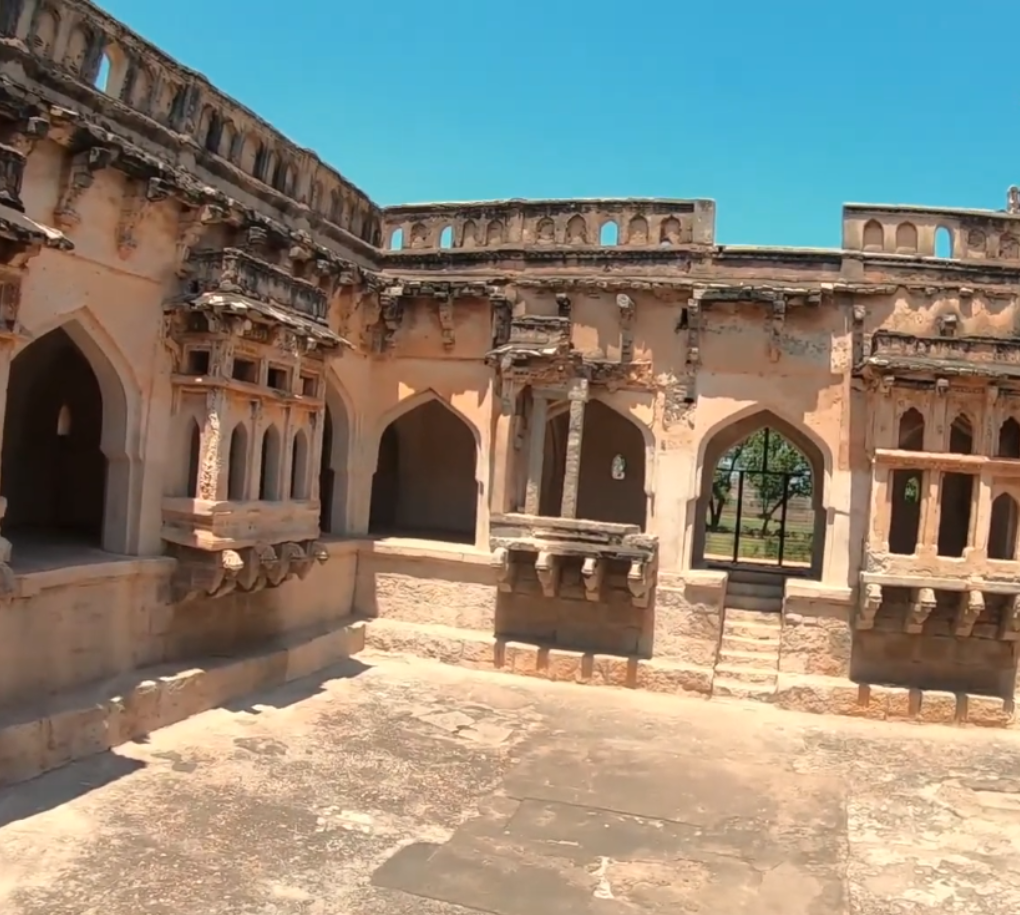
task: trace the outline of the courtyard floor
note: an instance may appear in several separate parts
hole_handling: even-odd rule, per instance
[[[471,915],[578,915],[646,912],[781,915],[1020,913],[1020,734],[804,716],[772,709],[550,683],[365,655],[325,674],[186,721],[134,744],[0,792],[0,911],[7,915]]]

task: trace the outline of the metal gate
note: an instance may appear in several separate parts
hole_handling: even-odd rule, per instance
[[[718,561],[786,568],[809,567],[812,561],[815,518],[812,499],[812,473],[805,457],[783,437],[766,427],[730,450],[719,460],[713,479],[712,499],[721,501],[710,505],[706,526],[705,558]]]

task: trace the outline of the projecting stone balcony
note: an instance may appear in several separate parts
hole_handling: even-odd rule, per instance
[[[328,304],[325,292],[316,284],[293,276],[284,270],[240,249],[225,248],[217,250],[201,250],[190,253],[186,263],[189,295],[197,296],[210,293],[233,294],[298,313],[321,323],[326,321]]]
[[[866,374],[895,376],[920,375],[1020,378],[1020,339],[1000,337],[969,336],[963,337],[925,337],[890,331],[878,331],[872,337],[870,354],[865,357],[862,368]]]
[[[637,525],[633,525],[516,514],[491,517],[490,532],[491,563],[496,568],[499,591],[514,593],[523,567],[530,566],[537,577],[543,597],[558,598],[568,581],[578,577],[583,586],[585,600],[592,602],[607,601],[609,590],[626,588],[634,607],[643,609],[649,605],[657,573],[657,538],[643,533]]]

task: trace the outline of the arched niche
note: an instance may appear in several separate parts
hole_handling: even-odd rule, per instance
[[[7,392],[0,476],[0,490],[9,502],[2,529],[13,541],[43,546],[64,540],[97,546],[114,553],[131,553],[134,544],[137,504],[133,497],[132,478],[136,462],[128,451],[128,389],[110,357],[117,357],[111,345],[101,346],[81,321],[73,319],[40,335],[18,353],[12,361]]]
[[[290,491],[290,499],[294,501],[304,501],[310,498],[310,488],[309,445],[308,438],[304,430],[299,429],[295,434],[292,442]]]
[[[754,510],[764,514],[778,501],[777,513],[782,511],[782,495],[786,492],[787,512],[785,535],[791,536],[787,557],[782,564],[766,550],[760,560],[750,564],[812,578],[820,578],[824,561],[827,523],[824,494],[829,460],[823,448],[808,432],[770,410],[760,409],[730,418],[706,436],[700,463],[701,482],[696,507],[692,560],[693,567],[743,565],[740,559],[735,563],[732,555],[709,555],[709,527],[723,518],[724,512],[712,500],[733,499],[733,488],[748,487],[744,497]],[[745,461],[734,457],[737,447],[749,444],[771,456],[775,447],[780,446],[800,456],[800,461],[793,460],[784,450],[782,460],[770,459],[760,468],[761,461],[750,457]],[[722,492],[728,484],[731,488],[730,493]],[[729,470],[726,481],[719,478]],[[793,547],[794,533],[798,542]]]
[[[229,444],[227,494],[228,501],[247,501],[248,435],[246,428],[243,423],[238,423],[232,431]]]
[[[920,411],[912,407],[903,412],[898,424],[898,432],[897,445],[899,450],[920,452],[924,450],[924,442],[925,420]]]
[[[275,425],[270,425],[264,432],[261,445],[261,455],[259,497],[260,501],[278,501],[281,497],[281,483],[282,447],[281,436]]]
[[[649,431],[601,400],[592,399],[585,406],[584,427],[578,475],[578,493],[576,515],[577,519],[639,525],[643,531],[647,524],[648,501],[646,481]],[[566,448],[569,419],[569,403],[559,403],[549,411],[545,436],[543,471],[539,511],[542,516],[558,517],[561,513],[566,463]]]
[[[445,401],[428,392],[405,401],[388,420],[379,439],[376,465],[372,486],[369,533],[380,536],[401,536],[457,542],[474,543],[477,523],[478,487],[477,479],[478,431]]]
[[[320,527],[322,532],[337,535],[348,532],[348,503],[352,415],[347,397],[340,387],[330,379],[326,385],[326,402],[319,475]]]
[[[1014,498],[1009,493],[1002,493],[993,500],[990,520],[987,553],[989,559],[1012,561],[1016,558],[1018,518],[1018,506]]]

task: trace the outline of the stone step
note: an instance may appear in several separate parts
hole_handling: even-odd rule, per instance
[[[777,669],[767,669],[734,665],[723,660],[715,666],[715,673],[717,680],[720,676],[724,681],[740,682],[745,684],[775,685],[778,673]]]
[[[782,597],[763,597],[741,594],[732,595],[727,591],[727,599],[728,609],[736,609],[757,612],[769,612],[777,614],[782,611]]]
[[[777,585],[781,588],[785,587],[786,576],[772,571],[762,571],[746,568],[739,568],[728,571],[728,582],[753,583],[771,585]]]
[[[773,613],[761,612],[728,606],[725,609],[725,623],[756,624],[780,629],[781,619]]]
[[[741,699],[748,699],[758,701],[772,701],[775,694],[775,683],[768,685],[747,683],[717,676],[713,682],[713,697]]]
[[[760,650],[740,650],[724,649],[720,651],[718,665],[737,668],[749,668],[759,670],[777,670],[779,657],[778,646],[767,645]]]
[[[730,580],[727,584],[726,596],[739,595],[745,595],[755,597],[768,597],[782,599],[785,592],[783,584],[779,584],[735,581]]]
[[[779,631],[762,629],[754,631],[762,633],[760,637],[724,632],[720,647],[720,652],[750,652],[759,655],[771,652],[779,653],[780,647]]]

